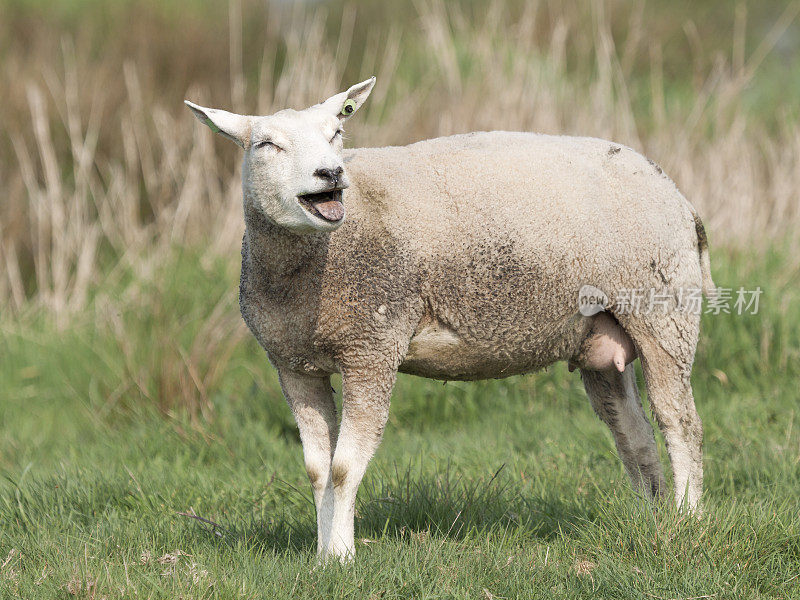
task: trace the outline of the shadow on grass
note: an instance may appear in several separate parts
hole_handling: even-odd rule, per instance
[[[367,537],[402,536],[407,532],[424,532],[453,539],[462,539],[472,532],[514,529],[536,538],[549,539],[592,518],[589,508],[573,495],[571,499],[564,499],[555,492],[522,494],[518,484],[503,477],[504,464],[491,477],[474,479],[461,476],[448,466],[439,473],[414,475],[410,470],[374,476],[364,483],[364,493],[358,507],[360,517],[356,524],[356,533]]]
[[[549,540],[574,530],[597,517],[591,501],[573,494],[567,499],[554,490],[523,496],[515,482],[504,479],[501,466],[491,478],[469,479],[453,473],[448,465],[444,470],[431,474],[414,473],[410,468],[404,471],[374,473],[363,482],[357,503],[355,530],[356,538],[369,540],[409,538],[422,534],[457,540],[492,531],[514,531],[530,539]],[[253,519],[220,529],[199,526],[197,533],[216,543],[244,544],[257,552],[313,552],[316,548],[316,523],[310,494],[283,482],[278,485],[288,506],[280,508],[282,514],[264,519]]]

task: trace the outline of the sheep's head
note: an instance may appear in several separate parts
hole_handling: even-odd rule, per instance
[[[244,116],[217,109],[204,108],[186,100],[187,105],[199,120],[244,149],[242,176],[245,204],[257,209],[267,218],[278,225],[300,233],[336,230],[344,220],[343,190],[349,185],[342,158],[342,136],[344,123],[365,102],[375,83],[374,77],[302,111],[287,109],[268,116]]]

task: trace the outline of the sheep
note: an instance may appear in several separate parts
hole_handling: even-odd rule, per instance
[[[398,371],[441,380],[474,380],[528,373],[562,360],[579,369],[592,407],[613,434],[616,447],[634,487],[650,499],[667,495],[653,432],[640,403],[632,361],[639,357],[651,405],[666,442],[673,472],[675,502],[689,511],[697,510],[702,488],[701,426],[692,395],[690,375],[699,334],[699,310],[685,310],[680,298],[688,289],[713,294],[707,239],[696,211],[657,165],[629,148],[600,139],[498,131],[473,133],[421,141],[407,146],[342,150],[343,125],[365,102],[375,83],[374,77],[303,110],[282,110],[270,116],[244,116],[185,102],[199,120],[243,148],[242,178],[245,231],[242,247],[240,306],[243,319],[277,370],[282,389],[297,423],[316,508],[319,558],[349,560],[354,556],[354,507],[357,489],[382,436]],[[662,294],[662,310],[624,310],[626,289]],[[578,290],[587,285],[600,291],[605,303],[589,315],[578,309]],[[341,373],[343,392],[341,423],[338,428],[330,375]]]

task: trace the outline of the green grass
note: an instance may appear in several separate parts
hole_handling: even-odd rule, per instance
[[[87,316],[59,333],[39,314],[0,327],[0,598],[601,598],[800,598],[800,424],[796,424],[800,337],[800,292],[785,249],[756,259],[718,250],[712,258],[718,285],[766,289],[758,316],[707,316],[693,381],[698,407],[705,424],[706,511],[699,522],[643,501],[631,491],[608,432],[591,411],[578,377],[560,364],[542,374],[471,384],[399,378],[387,433],[358,495],[356,529],[358,557],[354,564],[315,569],[314,512],[296,430],[264,354],[249,336],[195,364],[206,374],[218,355],[225,366],[218,375],[206,378],[204,393],[164,399],[171,389],[162,379],[176,372],[169,362],[206,344],[201,328],[220,301],[228,317],[235,317],[236,269],[221,263],[207,265],[189,253],[164,266],[130,298],[96,297]],[[181,514],[191,511],[220,525],[216,528]]]

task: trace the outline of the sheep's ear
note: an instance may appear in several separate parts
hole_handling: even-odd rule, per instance
[[[322,103],[323,107],[332,112],[343,121],[347,120],[350,117],[361,107],[368,97],[374,86],[376,79],[374,76],[367,80],[351,87],[346,91],[335,95],[326,100]]]
[[[218,133],[230,139],[243,148],[247,148],[250,140],[250,121],[249,117],[217,109],[206,108],[185,100],[185,104],[191,109],[193,113],[200,121],[208,126],[213,132]]]

